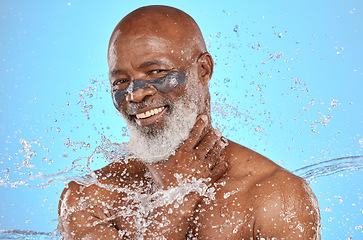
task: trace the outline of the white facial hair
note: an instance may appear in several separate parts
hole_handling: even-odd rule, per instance
[[[130,120],[124,116],[126,122],[128,126],[130,134],[130,138],[128,146],[130,151],[140,160],[145,163],[152,164],[160,162],[167,161],[171,155],[173,155],[177,149],[188,137],[190,132],[196,121],[198,110],[196,103],[196,97],[195,88],[187,85],[187,93],[173,104],[172,103],[171,111],[166,117],[164,125],[161,130],[156,130],[151,127],[145,126],[140,126],[135,122]]]

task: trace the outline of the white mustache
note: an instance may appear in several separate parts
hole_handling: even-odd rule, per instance
[[[128,103],[127,107],[126,112],[128,115],[136,115],[137,111],[140,109],[151,106],[158,107],[168,105],[173,105],[171,102],[167,101],[159,101],[151,100],[147,100],[140,103],[134,103],[132,102]]]

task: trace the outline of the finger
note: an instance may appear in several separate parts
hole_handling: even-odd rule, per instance
[[[225,148],[228,144],[224,141],[224,138],[222,138],[218,140],[215,145],[209,152],[206,159],[206,163],[208,164],[209,168],[210,169],[216,165],[219,162],[223,161],[225,157]]]
[[[198,116],[197,120],[189,135],[188,139],[184,142],[184,147],[194,149],[197,144],[200,141],[202,132],[208,122],[208,117],[205,115],[202,115]]]
[[[220,131],[216,129],[214,130],[209,132],[200,142],[196,148],[197,149],[197,153],[200,158],[205,158],[209,152],[213,149],[216,143],[220,140],[222,135]]]
[[[212,183],[213,183],[222,177],[227,171],[229,166],[227,162],[225,161],[221,161],[223,162],[219,162],[211,171],[211,176],[210,174],[211,182]]]

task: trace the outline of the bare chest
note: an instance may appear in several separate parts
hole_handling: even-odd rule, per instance
[[[253,207],[255,200],[255,196],[251,196],[247,187],[242,183],[232,184],[216,189],[214,197],[204,198],[202,202],[196,207],[190,226],[190,230],[187,239],[249,239],[253,237],[254,211]]]
[[[213,191],[208,194],[204,197],[202,202],[196,207],[194,212],[190,219],[190,226],[187,234],[186,239],[250,239],[249,236],[253,236],[253,210],[252,205],[254,198],[248,194],[248,189],[243,185],[243,181],[236,184],[233,183],[225,185],[221,184],[215,186]],[[113,202],[113,211],[115,218],[115,224],[117,228],[124,232],[130,237],[135,236],[135,233],[140,232],[148,224],[146,220],[148,215],[152,212],[154,208],[159,207],[163,201],[163,194],[153,193],[150,192],[150,187],[145,188],[141,185],[136,188],[133,188],[123,194],[121,198]]]

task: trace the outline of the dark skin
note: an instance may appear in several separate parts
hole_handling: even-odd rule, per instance
[[[116,27],[111,37],[108,56],[111,87],[118,89],[126,87],[135,79],[151,80],[161,78],[173,71],[184,70],[187,74],[187,81],[195,81],[194,87],[199,95],[197,120],[188,137],[170,158],[160,163],[147,164],[137,159],[132,159],[127,162],[117,161],[95,172],[100,184],[85,186],[71,181],[62,193],[59,208],[59,214],[62,220],[60,224],[64,239],[163,239],[246,239],[320,239],[320,214],[316,199],[307,183],[302,179],[285,170],[265,157],[249,149],[222,137],[220,132],[212,128],[211,122],[208,84],[213,72],[213,60],[207,51],[200,31],[193,19],[180,10],[163,6],[150,6],[136,10],[124,18]],[[152,87],[128,93],[118,110],[141,127],[152,126],[160,130],[169,113],[169,106],[150,106],[139,108],[136,113],[128,114],[127,106],[131,103],[141,103],[146,99],[162,100],[163,99],[176,100],[184,96],[187,85],[166,94],[161,93]],[[179,189],[181,180],[187,180],[192,178],[201,180],[214,194],[212,198],[192,190],[183,196],[181,201],[176,198],[163,205],[158,205],[140,219],[134,216],[140,209],[141,204],[136,204],[138,198],[127,198],[134,191],[146,196],[162,190]],[[136,114],[160,107],[164,107],[163,111],[150,117],[137,119]],[[126,208],[132,209],[131,216],[121,212]],[[140,222],[147,223],[140,229]],[[128,191],[117,191],[117,189],[128,189]]]

